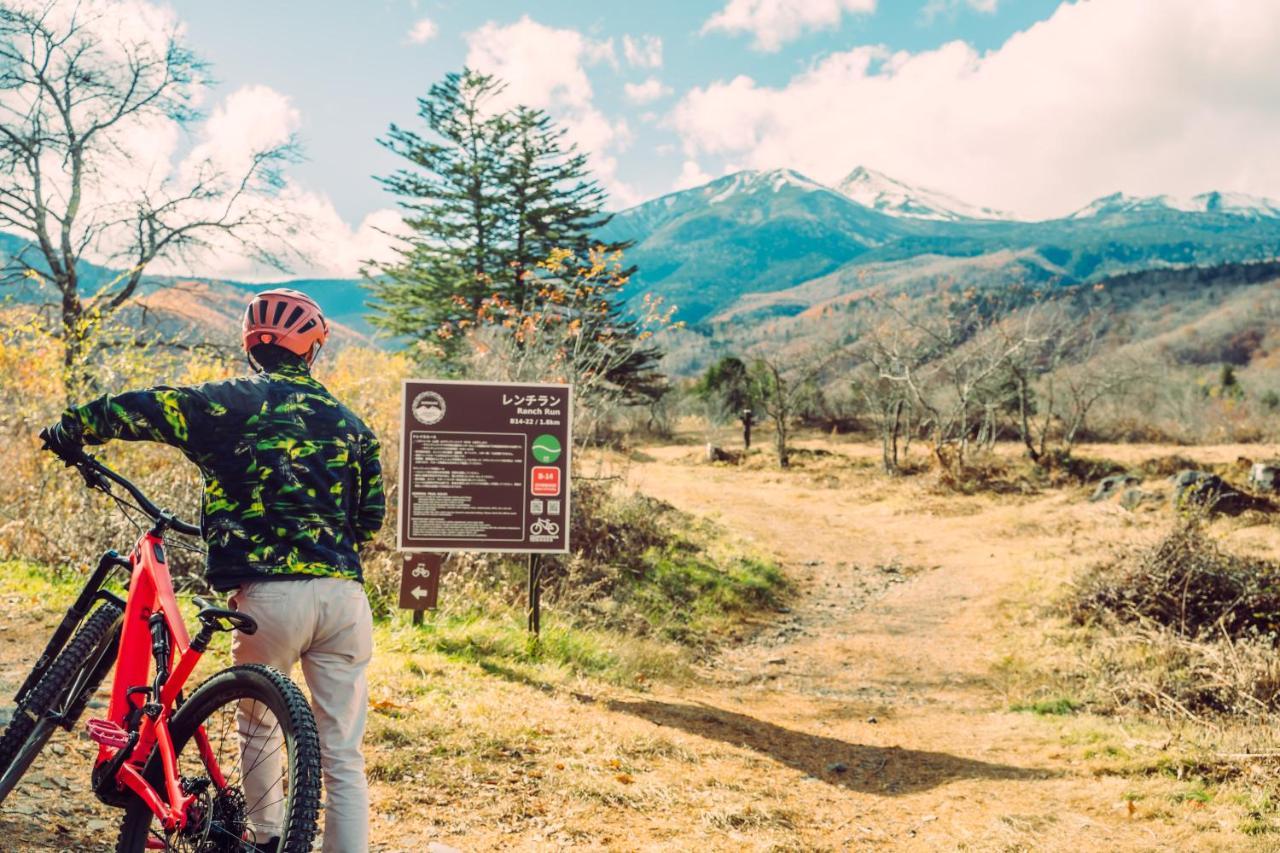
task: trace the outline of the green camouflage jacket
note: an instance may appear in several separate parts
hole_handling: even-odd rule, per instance
[[[381,526],[385,512],[378,441],[371,431],[298,362],[255,376],[188,387],[159,387],[100,398],[63,414],[62,426],[87,444],[100,444],[110,439],[151,440],[176,446],[201,469],[204,479],[201,525],[208,547],[207,580],[216,590],[228,590],[250,580],[321,576],[363,579],[357,545],[372,538]]]

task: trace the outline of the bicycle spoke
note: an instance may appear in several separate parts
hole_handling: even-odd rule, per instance
[[[274,755],[282,749],[284,745],[283,738],[281,738],[276,747],[269,753],[262,755],[259,749],[259,759],[252,765],[243,772],[245,776],[251,773],[267,759]],[[272,728],[272,733],[279,731],[279,725]]]
[[[266,704],[254,698],[231,698],[209,712],[203,721],[204,736],[208,741],[210,759],[218,764],[225,784],[221,789],[211,784],[212,774],[194,736],[181,746],[178,756],[179,774],[191,784],[203,785],[189,827],[180,833],[166,833],[153,815],[150,837],[170,851],[237,850],[261,850],[257,843],[282,831],[282,813],[289,800],[288,761],[281,757],[287,755],[288,741],[278,718]],[[279,762],[278,771],[271,762]]]

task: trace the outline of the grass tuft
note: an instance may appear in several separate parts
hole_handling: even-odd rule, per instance
[[[1017,712],[1028,712],[1043,716],[1063,716],[1073,714],[1081,710],[1085,706],[1076,700],[1068,697],[1041,700],[1028,703],[1016,703],[1010,706],[1010,710]]]

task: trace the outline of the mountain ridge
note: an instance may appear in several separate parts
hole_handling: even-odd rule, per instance
[[[971,210],[991,212],[859,167],[849,174],[857,185],[853,197],[792,170],[742,171],[621,211],[603,233],[610,239],[634,242],[628,258],[640,269],[628,293],[651,292],[677,306],[677,317],[693,324],[803,312],[801,297],[807,286],[833,300],[842,294],[832,292],[832,280],[856,281],[858,273],[895,267],[893,279],[906,293],[936,278],[937,259],[954,258],[955,273],[972,286],[999,286],[1018,280],[1043,286],[1083,283],[1142,269],[1198,266],[1268,260],[1280,256],[1280,204],[1246,194],[1211,191],[1184,199],[1168,196],[1138,197],[1114,193],[1061,218],[1033,221],[962,215]],[[911,260],[918,259],[922,268],[914,275]]]

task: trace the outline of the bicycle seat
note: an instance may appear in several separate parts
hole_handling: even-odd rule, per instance
[[[225,631],[238,630],[247,635],[253,635],[258,629],[257,621],[252,617],[238,611],[214,606],[204,598],[193,598],[194,603],[201,608],[197,616],[200,622],[212,631]]]

